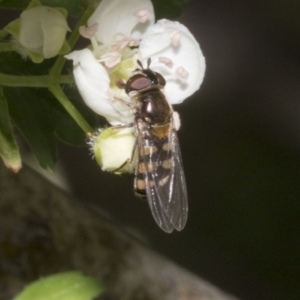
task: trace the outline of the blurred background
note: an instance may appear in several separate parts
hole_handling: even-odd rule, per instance
[[[300,1],[285,0],[261,1],[224,1],[192,0],[183,5],[183,14],[179,21],[187,26],[199,42],[207,61],[207,72],[200,90],[182,104],[175,107],[181,117],[182,125],[179,136],[188,188],[190,212],[186,228],[180,233],[165,234],[156,224],[146,203],[133,195],[133,177],[129,175],[118,176],[102,172],[85,148],[76,148],[60,144],[60,160],[63,165],[72,194],[95,211],[104,212],[115,221],[145,241],[155,250],[228,292],[244,300],[265,300],[300,299],[300,240],[299,236],[300,220],[300,26]]]
[[[183,5],[183,14],[179,21],[188,27],[199,42],[207,62],[207,72],[201,89],[182,104],[174,107],[181,115],[182,125],[179,135],[188,188],[190,212],[186,228],[180,233],[166,234],[155,224],[147,204],[133,195],[133,178],[129,175],[117,176],[102,172],[86,149],[75,149],[62,144],[60,154],[74,195],[96,209],[104,210],[116,221],[142,237],[156,250],[223,289],[245,300],[282,299],[300,299],[300,153],[300,1],[250,1],[194,0]]]

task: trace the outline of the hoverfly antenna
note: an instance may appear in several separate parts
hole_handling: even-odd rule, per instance
[[[140,60],[137,60],[138,65],[140,66],[142,70],[144,70],[143,66]]]
[[[147,67],[149,70],[149,67],[151,63],[151,58],[148,58],[147,61]]]

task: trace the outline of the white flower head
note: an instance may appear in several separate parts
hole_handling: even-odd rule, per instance
[[[182,102],[188,97],[198,90],[203,80],[205,69],[205,60],[198,43],[188,29],[182,24],[164,19],[154,24],[154,10],[150,0],[103,0],[88,21],[87,26],[80,29],[81,34],[85,37],[90,39],[92,47],[71,53],[65,57],[73,60],[74,68],[73,72],[78,89],[85,102],[92,110],[106,118],[111,125],[126,125],[134,122],[133,110],[130,105],[131,100],[122,87],[131,76],[136,69],[141,67],[137,64],[138,59],[146,69],[149,58],[151,59],[150,69],[161,74],[167,82],[163,92],[170,104],[177,104]],[[177,124],[180,124],[178,119]]]

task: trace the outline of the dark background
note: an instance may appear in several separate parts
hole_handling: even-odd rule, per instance
[[[207,61],[207,72],[200,90],[182,104],[174,107],[180,114],[182,122],[179,136],[187,181],[190,207],[188,223],[184,231],[166,234],[156,225],[147,204],[133,195],[133,178],[129,175],[118,176],[102,172],[85,148],[76,148],[60,145],[60,160],[65,166],[68,179],[74,195],[95,210],[104,211],[114,220],[148,243],[159,252],[221,288],[245,300],[300,300],[300,294],[300,147],[300,0],[225,1],[194,0],[185,4],[180,21],[190,29],[200,44]]]
[[[102,172],[86,149],[77,149],[62,145],[60,156],[66,167],[69,180],[75,196],[92,205],[96,209],[104,209],[113,219],[144,239],[156,250],[223,289],[245,300],[282,299],[300,299],[300,245],[299,236],[300,218],[300,38],[300,1],[222,1],[194,0],[184,5],[181,21],[191,30],[200,44],[207,61],[207,72],[202,87],[194,96],[175,108],[180,113],[182,124],[179,135],[188,187],[190,212],[186,228],[180,233],[166,234],[155,224],[147,204],[133,195],[133,179],[131,175],[118,176]]]

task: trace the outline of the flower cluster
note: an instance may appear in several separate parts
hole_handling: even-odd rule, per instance
[[[150,0],[103,0],[88,21],[86,26],[80,28],[81,35],[91,40],[91,46],[82,50],[69,53],[66,58],[73,60],[74,68],[73,72],[78,89],[85,103],[94,111],[105,118],[112,126],[129,124],[134,121],[131,107],[127,105],[131,100],[124,90],[119,87],[119,82],[126,83],[134,70],[139,67],[137,63],[138,59],[146,67],[147,61],[151,57],[151,69],[161,74],[165,79],[167,83],[164,90],[164,94],[171,105],[180,103],[200,88],[205,72],[205,60],[198,43],[188,29],[182,24],[164,19],[154,22],[154,10]],[[102,143],[98,141],[105,130],[95,139],[93,151],[100,154],[100,163],[106,170],[113,169],[115,165],[106,164],[102,148],[95,149]],[[125,134],[123,139],[118,136],[118,145],[129,144],[131,154],[133,143],[127,143],[129,135]],[[109,141],[106,133],[105,140]],[[116,148],[116,143],[111,147]],[[117,135],[112,135],[112,139]]]

